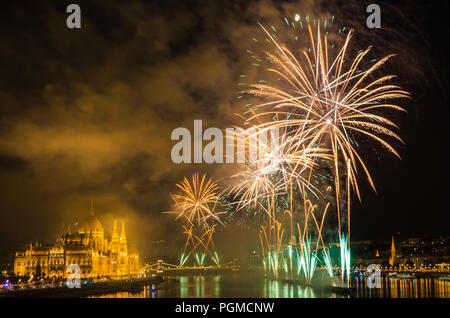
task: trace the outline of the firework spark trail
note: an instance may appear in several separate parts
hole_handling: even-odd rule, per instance
[[[183,217],[188,220],[189,223],[197,223],[197,225],[203,224],[210,218],[222,224],[218,215],[225,213],[223,212],[215,212],[214,209],[219,199],[218,193],[219,189],[218,185],[210,179],[206,180],[206,175],[203,175],[201,180],[198,173],[194,173],[192,177],[192,183],[185,177],[180,184],[175,185],[181,190],[181,194],[172,195],[172,197],[175,202],[175,212],[165,212],[168,213],[173,213],[177,214],[176,219]]]
[[[269,85],[259,84],[249,85],[253,88],[246,92],[272,100],[270,105],[273,109],[253,115],[249,120],[268,115],[277,115],[284,114],[290,118],[262,124],[265,128],[282,127],[300,127],[305,134],[314,136],[308,146],[313,149],[315,143],[324,137],[329,136],[334,145],[333,154],[336,158],[340,158],[336,145],[340,146],[342,154],[346,159],[352,159],[352,174],[350,179],[354,187],[357,185],[355,180],[356,158],[362,165],[373,188],[372,180],[364,164],[352,146],[348,136],[347,130],[353,130],[366,135],[374,139],[398,156],[397,152],[385,141],[369,131],[360,128],[364,128],[402,140],[398,136],[383,125],[370,122],[364,120],[373,120],[396,128],[395,124],[384,117],[367,112],[374,109],[387,108],[402,110],[399,106],[377,103],[383,100],[410,96],[407,92],[394,85],[384,85],[370,90],[375,84],[394,77],[390,75],[379,78],[364,86],[360,87],[364,79],[375,70],[391,56],[384,58],[367,70],[355,76],[349,76],[356,72],[363,57],[370,49],[364,51],[358,54],[347,73],[342,74],[343,59],[350,39],[351,31],[349,31],[345,44],[333,62],[331,68],[327,70],[327,64],[322,57],[329,54],[321,52],[322,46],[318,39],[317,52],[321,57],[314,67],[305,50],[306,63],[310,71],[304,69],[291,52],[286,48],[280,46],[264,27],[262,27],[277,47],[276,55],[266,52],[275,63],[279,70],[272,68],[267,70],[278,74],[290,86],[290,90],[280,89]],[[336,67],[334,85],[329,84],[328,74],[332,71],[332,67]],[[317,82],[315,73],[322,76],[323,87],[314,87]],[[357,77],[361,77],[347,92],[345,88]],[[269,105],[265,103],[254,107],[259,108]],[[291,90],[297,95],[293,96],[287,92]],[[301,99],[311,100],[308,104]],[[318,35],[321,28],[318,24]],[[307,29],[312,32],[309,24]],[[314,42],[312,42],[314,52]],[[337,90],[340,85],[341,89]]]
[[[234,199],[240,196],[237,203],[230,203],[236,205],[236,211],[249,206],[262,208],[270,218],[267,228],[263,226],[260,233],[261,249],[265,258],[264,265],[268,272],[277,278],[279,270],[284,266],[287,272],[288,262],[283,258],[282,243],[284,231],[281,224],[276,218],[275,198],[281,195],[289,195],[290,201],[290,210],[285,210],[291,214],[291,237],[293,236],[292,203],[292,189],[294,184],[304,192],[308,191],[318,197],[315,192],[316,188],[310,184],[311,173],[306,173],[318,166],[314,159],[321,158],[328,158],[326,151],[319,148],[314,148],[314,152],[301,148],[297,138],[292,138],[284,130],[276,143],[271,143],[269,147],[267,142],[260,142],[261,138],[265,140],[266,130],[262,129],[253,132],[248,138],[248,143],[256,142],[257,155],[252,162],[242,165],[242,169],[231,178],[237,179],[237,183],[230,187],[229,194],[235,193]],[[289,263],[291,273],[293,267],[291,258]]]
[[[234,183],[226,190],[235,202],[229,203],[236,206],[236,211],[246,208],[262,209],[268,216],[268,226],[262,226],[259,233],[264,269],[276,278],[281,269],[290,274],[296,268],[298,273],[303,272],[306,282],[310,285],[318,259],[320,242],[322,246],[322,258],[328,272],[332,277],[330,250],[326,247],[322,233],[324,221],[331,202],[327,203],[320,220],[314,211],[318,206],[306,197],[308,192],[320,200],[318,190],[311,182],[321,175],[321,168],[332,166],[340,245],[342,280],[345,272],[348,280],[350,265],[350,203],[352,190],[361,201],[357,177],[358,170],[362,169],[371,187],[375,190],[375,186],[367,167],[355,148],[355,136],[361,136],[377,142],[399,157],[395,149],[386,141],[386,137],[402,141],[393,130],[399,128],[382,113],[387,110],[404,111],[401,107],[385,101],[400,98],[410,98],[408,93],[398,86],[383,83],[392,79],[395,75],[387,75],[376,78],[375,73],[392,55],[387,56],[367,68],[363,61],[371,49],[360,50],[352,60],[346,61],[345,57],[351,49],[352,29],[346,33],[344,43],[333,57],[329,49],[328,32],[322,33],[319,21],[314,32],[307,18],[307,28],[311,49],[305,50],[298,57],[284,45],[279,43],[276,36],[260,24],[273,50],[264,51],[265,56],[273,65],[266,70],[279,78],[275,85],[259,83],[250,85],[242,92],[264,99],[263,103],[251,107],[244,114],[248,114],[245,124],[252,128],[243,132],[248,140],[243,144],[256,147],[256,155],[243,148],[244,158],[255,157],[248,163],[242,164],[240,171],[232,176]],[[204,255],[196,252],[197,247],[213,246],[212,235],[215,227],[209,225],[208,220],[220,221],[213,209],[219,198],[216,184],[194,175],[192,184],[185,178],[179,186],[184,195],[172,196],[176,203],[177,218],[185,217],[192,226],[185,229],[188,236],[186,247],[191,241],[196,261],[203,263]],[[278,210],[289,214],[291,227],[288,259],[284,254],[282,246],[284,227],[277,219],[277,201],[280,197],[288,197],[290,210]],[[303,213],[304,225],[297,224],[299,242],[297,248],[293,235],[293,189],[302,196],[303,208],[295,213]],[[341,228],[341,190],[347,192],[347,235],[342,233]],[[267,144],[267,133],[281,130],[281,136],[275,138],[276,143]],[[315,228],[317,242],[314,247],[309,227],[310,222]],[[193,234],[194,223],[204,228],[203,235]],[[293,249],[299,258],[295,268],[292,258]],[[345,190],[341,188],[341,176],[345,178]],[[213,260],[218,258],[215,251],[212,255]],[[190,256],[182,254],[184,262]]]
[[[251,134],[242,136],[247,136],[249,150],[255,143],[255,148],[258,155],[251,162],[241,165],[241,170],[232,176],[233,179],[238,181],[228,190],[228,194],[235,193],[235,199],[238,194],[243,194],[237,204],[237,210],[241,209],[249,205],[257,205],[263,200],[271,197],[288,193],[293,184],[300,189],[305,189],[318,198],[318,189],[310,183],[309,172],[319,166],[315,161],[317,158],[328,159],[332,158],[327,154],[328,150],[317,147],[311,150],[307,149],[303,146],[303,140],[293,136],[284,129],[276,141],[269,145],[260,139],[266,140],[267,129],[261,127]],[[243,149],[245,154],[248,158],[248,149]],[[268,213],[269,209],[263,207]]]
[[[352,60],[346,61],[350,46],[353,30],[348,30],[343,44],[333,58],[327,32],[322,33],[319,20],[314,33],[307,17],[307,28],[311,49],[305,50],[298,57],[292,52],[261,24],[259,24],[274,49],[263,51],[265,57],[273,64],[266,70],[279,78],[274,86],[264,81],[249,85],[243,92],[266,100],[252,107],[243,114],[251,113],[245,122],[257,132],[278,129],[282,131],[279,145],[275,149],[278,156],[269,160],[261,158],[251,167],[251,174],[245,169],[237,174],[244,180],[232,189],[244,193],[240,205],[257,204],[261,198],[267,199],[268,205],[266,210],[271,217],[267,232],[263,226],[260,236],[263,255],[268,255],[263,266],[271,268],[276,264],[271,253],[273,239],[271,223],[276,224],[273,202],[274,195],[286,195],[290,191],[290,215],[292,236],[292,185],[296,187],[303,195],[305,225],[303,231],[298,224],[300,255],[299,272],[302,268],[309,283],[314,271],[319,242],[323,245],[322,255],[329,274],[332,275],[330,255],[323,240],[322,231],[324,220],[329,204],[325,208],[320,225],[314,213],[315,206],[305,196],[306,192],[312,193],[311,176],[321,168],[316,159],[328,160],[332,166],[341,253],[342,271],[348,271],[350,264],[350,210],[351,190],[361,199],[357,178],[358,168],[362,169],[371,187],[375,190],[374,182],[364,162],[354,147],[356,134],[379,143],[395,155],[401,157],[385,138],[401,139],[392,129],[399,128],[382,113],[387,110],[406,111],[401,107],[385,101],[400,98],[409,98],[409,94],[398,86],[384,83],[394,78],[394,74],[376,78],[375,73],[392,55],[388,55],[369,67],[363,63],[371,49],[360,50]],[[347,193],[347,235],[345,239],[341,231],[341,175],[345,178],[345,189]],[[311,218],[314,222],[318,234],[315,250],[310,249],[311,240],[308,234],[308,222]],[[275,170],[276,174],[266,175],[267,170]]]
[[[236,210],[239,210],[251,204],[255,208],[258,206],[262,207],[269,215],[269,208],[260,203],[264,200],[268,200],[272,194],[277,190],[280,190],[274,188],[274,183],[271,181],[269,176],[262,171],[266,166],[262,166],[259,162],[255,164],[243,165],[241,170],[231,178],[239,181],[229,189],[228,194],[235,194],[234,198],[237,198],[238,193],[242,195],[237,204]]]
[[[304,155],[319,147],[329,147],[332,156],[339,232],[341,231],[340,203],[341,199],[340,175],[345,175],[349,202],[350,186],[361,200],[357,178],[358,165],[362,168],[371,187],[376,190],[372,178],[364,162],[353,145],[352,135],[362,135],[379,143],[395,155],[400,157],[393,147],[380,136],[384,135],[402,141],[391,129],[398,127],[383,115],[376,113],[385,110],[405,111],[402,107],[384,102],[389,99],[409,98],[409,94],[398,86],[383,84],[396,76],[390,74],[369,81],[370,76],[393,55],[388,55],[363,71],[362,62],[365,56],[370,52],[370,48],[359,52],[349,64],[345,59],[353,32],[352,29],[348,31],[343,45],[332,60],[330,52],[327,33],[322,35],[319,22],[317,23],[316,41],[310,23],[307,28],[309,34],[312,50],[304,50],[301,55],[302,61],[285,46],[279,43],[274,36],[260,23],[262,29],[274,47],[272,51],[264,51],[265,57],[274,64],[266,70],[276,75],[280,79],[275,86],[261,83],[251,84],[245,92],[268,101],[254,106],[252,114],[247,120],[248,124],[254,124],[256,128],[263,129],[283,128],[295,132],[295,136],[304,147]],[[345,170],[341,171],[340,162],[345,163]],[[348,205],[348,224],[350,217],[350,210]],[[263,120],[266,118],[276,118],[276,120]],[[348,225],[348,234],[350,236],[350,229]]]
[[[330,277],[333,277],[333,271],[331,259],[330,252],[330,250],[326,248],[325,247],[322,251],[322,258],[324,263],[326,267],[327,272]]]
[[[350,250],[348,246],[348,237],[343,233],[339,235],[340,244],[341,274],[341,279],[343,283],[344,281],[344,277],[348,278],[347,279],[347,284],[349,284],[350,274]]]
[[[176,219],[183,218],[190,226],[183,225],[184,232],[187,237],[183,252],[180,259],[180,265],[184,265],[192,253],[198,265],[203,265],[206,253],[209,253],[213,262],[217,265],[219,261],[215,248],[213,240],[213,235],[217,226],[211,222],[216,222],[223,224],[218,216],[226,212],[216,212],[215,209],[219,199],[219,186],[211,179],[206,179],[206,174],[200,178],[199,173],[194,173],[190,182],[186,177],[176,186],[181,190],[181,194],[172,195],[175,205],[175,211],[166,213],[172,213],[177,214]],[[191,247],[190,251],[186,254],[187,247]],[[198,254],[197,250],[204,251]]]

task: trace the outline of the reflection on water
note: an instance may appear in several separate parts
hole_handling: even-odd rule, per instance
[[[382,288],[376,289],[370,289],[365,287],[366,285],[365,279],[359,278],[354,278],[353,284],[356,288],[356,297],[396,298],[450,298],[450,281],[441,281],[435,278],[402,279],[395,279],[383,277],[382,280]]]
[[[232,272],[230,273],[176,276],[170,277],[156,288],[149,286],[144,287],[141,291],[131,292],[120,292],[103,295],[97,297],[118,298],[183,298],[254,297],[283,298],[330,298],[349,297],[343,294],[335,292],[328,288],[329,284],[322,286],[307,287],[297,284],[266,279],[258,272]],[[410,280],[405,280],[382,278],[382,289],[370,289],[366,287],[365,278],[353,278],[352,284],[355,288],[352,297],[424,298],[433,297],[450,298],[450,283],[431,278],[425,278]]]

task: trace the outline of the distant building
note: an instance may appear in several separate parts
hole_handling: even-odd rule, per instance
[[[81,273],[81,278],[92,278],[109,277],[114,278],[134,276],[138,274],[139,254],[128,247],[124,223],[122,223],[120,237],[117,227],[117,223],[115,220],[111,240],[105,239],[102,225],[94,213],[93,206],[86,220],[76,233],[67,233],[61,234],[53,245],[46,245],[35,243],[15,253],[14,272],[16,276],[33,276],[55,278],[62,278],[67,277],[67,266],[71,264],[77,264],[80,268]]]
[[[415,245],[419,244],[421,240],[419,239],[421,238],[409,238],[408,240],[408,244],[411,245]]]

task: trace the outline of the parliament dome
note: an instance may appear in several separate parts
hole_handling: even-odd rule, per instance
[[[87,218],[82,224],[79,230],[79,233],[85,233],[88,235],[92,234],[94,238],[97,237],[103,237],[104,231],[103,227],[101,223],[95,214],[92,206],[91,205],[91,209]]]

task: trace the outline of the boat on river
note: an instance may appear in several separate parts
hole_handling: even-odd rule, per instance
[[[438,278],[439,281],[449,281],[450,283],[450,275],[448,276],[443,276]]]
[[[407,273],[400,273],[395,276],[396,279],[415,279],[415,276],[413,274]]]

